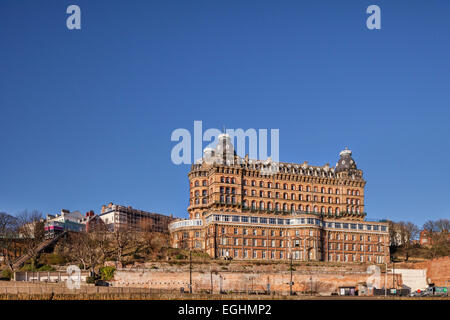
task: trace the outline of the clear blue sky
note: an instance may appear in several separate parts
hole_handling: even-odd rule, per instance
[[[203,120],[203,128],[278,128],[280,132],[280,161],[309,163],[314,165],[335,164],[342,149],[348,145],[366,180],[366,209],[368,217],[412,221],[420,225],[428,219],[449,218],[450,172],[450,1],[398,1],[195,1],[90,1],[31,1],[1,0],[0,5],[0,211],[15,213],[24,209],[36,209],[52,214],[63,208],[84,211],[92,209],[98,213],[101,205],[110,201],[142,209],[187,217],[189,165],[174,166],[169,155],[175,143],[170,141],[171,132],[178,127],[193,130],[193,120]],[[82,31],[69,31],[66,27],[66,7],[71,4],[80,5],[82,13]],[[380,5],[382,12],[382,30],[371,31],[366,28],[366,8],[372,4]]]

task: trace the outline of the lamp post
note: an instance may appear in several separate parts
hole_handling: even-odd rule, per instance
[[[192,293],[192,252],[190,249],[190,253],[189,268],[190,275],[189,284],[189,293]]]
[[[210,265],[210,294],[213,294],[213,277],[212,272],[212,268]]]
[[[292,252],[290,255],[290,295],[292,296],[293,291],[292,293],[293,277],[293,273],[292,258]]]
[[[385,287],[384,285],[385,289],[385,299],[387,295],[387,280],[388,266],[386,261],[385,263]]]

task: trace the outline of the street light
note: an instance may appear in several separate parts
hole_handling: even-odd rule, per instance
[[[385,289],[385,299],[387,295],[387,280],[388,266],[386,261],[385,263],[385,287],[384,285]]]
[[[190,278],[189,289],[189,293],[192,293],[192,252],[190,249],[190,255],[189,266]]]
[[[292,252],[290,255],[290,295],[292,296],[293,291],[292,293],[293,277],[293,273],[292,258]]]

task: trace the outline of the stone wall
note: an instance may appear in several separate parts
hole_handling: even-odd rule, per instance
[[[205,270],[194,270],[192,274],[193,292],[211,291],[211,286],[214,293],[222,291],[245,292],[265,292],[270,285],[270,290],[279,293],[289,292],[290,271],[232,271],[227,270],[211,271],[206,266]],[[295,269],[293,273],[293,291],[298,292],[314,291],[324,295],[336,292],[340,286],[357,286],[362,283],[366,283],[371,275],[365,271],[357,271],[337,270],[333,268],[320,268],[307,270]],[[167,289],[183,289],[188,292],[190,273],[184,267],[177,270],[146,269],[136,270],[116,270],[112,285],[116,287],[137,287]],[[387,280],[388,287],[392,287],[393,276],[389,275],[386,279],[385,275],[381,274],[375,287],[382,288]],[[395,284],[402,285],[401,274],[395,274]]]
[[[446,286],[450,287],[450,257],[442,257],[422,262],[414,263],[407,263],[395,264],[396,268],[419,269],[426,269],[426,280],[430,279],[430,282],[435,284],[437,286]]]

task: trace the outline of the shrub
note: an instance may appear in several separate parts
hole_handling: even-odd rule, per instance
[[[87,277],[86,278],[86,283],[89,284],[95,284],[95,283],[97,279],[97,277],[93,276],[89,276]]]
[[[115,268],[111,266],[105,266],[107,267],[103,267],[98,271],[100,271],[101,279],[107,281],[111,280],[114,276]]]
[[[20,271],[29,272],[33,272],[37,270],[34,268],[33,267],[31,264],[25,264],[25,266],[24,264],[20,270]]]
[[[4,269],[1,273],[1,278],[5,280],[11,280],[13,277],[13,273],[12,271],[8,269]]]
[[[40,267],[36,270],[39,271],[53,271],[55,270],[52,266],[48,265],[44,265]]]
[[[66,259],[62,256],[57,254],[43,254],[40,259],[40,261],[42,264],[49,265],[62,265],[66,263]]]

